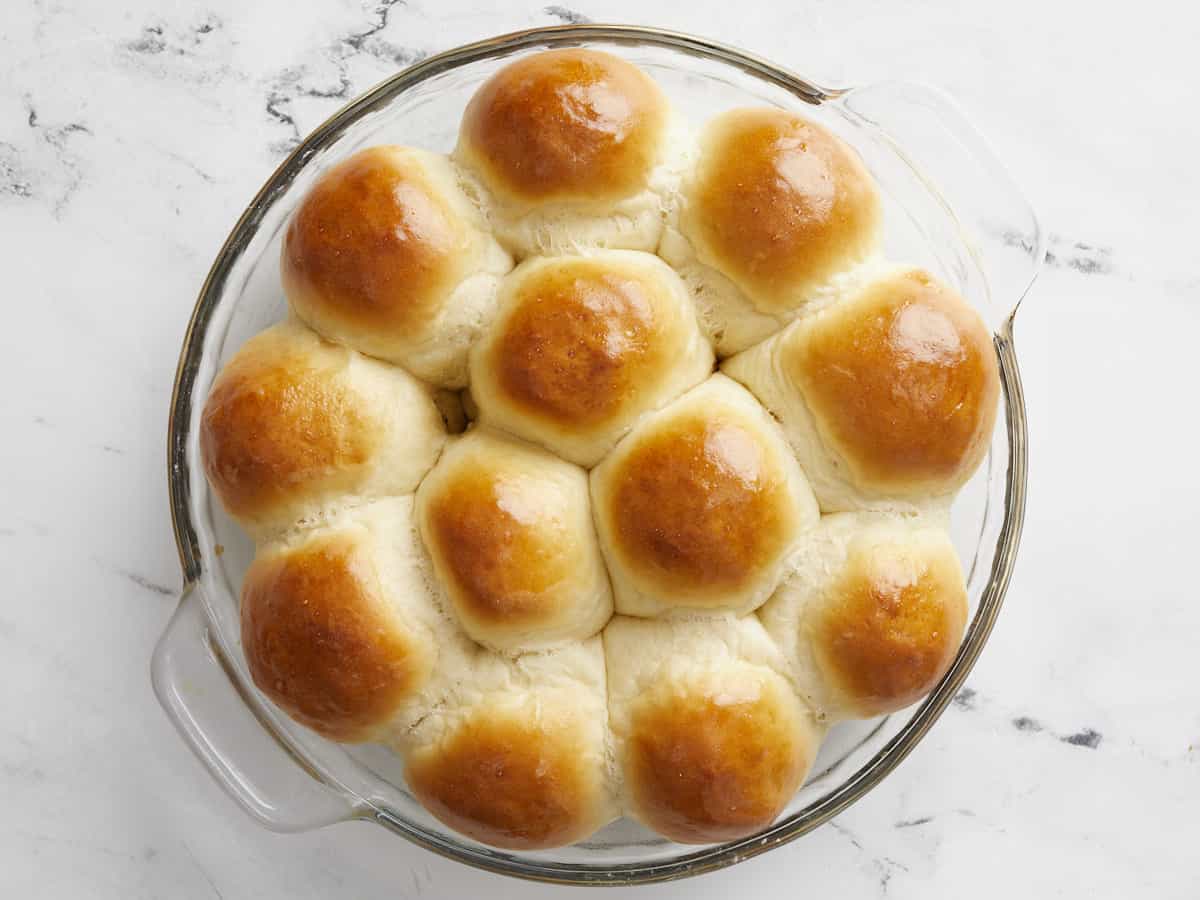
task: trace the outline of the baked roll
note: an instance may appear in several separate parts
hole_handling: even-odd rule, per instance
[[[911,517],[844,513],[825,517],[819,527],[806,535],[794,572],[759,613],[764,626],[785,654],[798,691],[828,720],[870,717],[903,709],[925,696],[947,671],[961,642],[967,617],[966,589],[959,560],[946,532],[932,523]]]
[[[280,276],[293,312],[320,334],[365,353],[403,366],[419,377],[441,387],[460,388],[466,385],[466,357],[469,346],[492,313],[498,281],[513,263],[491,236],[477,208],[461,189],[456,171],[445,157],[408,147],[380,146],[362,150],[323,174],[304,199],[288,224],[282,247]]]
[[[537,443],[580,465],[593,466],[642,415],[665,404],[712,374],[714,354],[701,333],[686,289],[673,271],[654,255],[632,251],[597,251],[590,255],[528,259],[504,281],[497,315],[471,353],[471,393],[482,421]]]
[[[778,335],[722,364],[723,372],[747,386],[779,420],[825,512],[952,495],[969,479],[986,455],[997,412],[1000,379],[991,336],[978,314],[954,291],[919,269],[897,268],[874,279],[840,303],[803,318]]]
[[[840,294],[876,253],[880,230],[880,203],[874,183],[856,152],[825,128],[792,112],[765,107],[732,110],[713,119],[702,132],[697,160],[685,177],[677,203],[670,215],[659,253],[677,270],[694,293],[700,316],[721,357],[736,353],[769,336],[804,308]]]
[[[617,816],[606,713],[604,656],[598,636],[545,653],[528,654],[512,659],[482,652],[449,692],[414,727],[396,740],[405,760],[407,781],[415,796],[439,820],[471,838],[496,847],[527,850],[560,846],[581,840]]]
[[[675,610],[726,610],[745,614],[765,601],[780,582],[791,550],[802,533],[818,521],[818,508],[806,480],[774,422],[748,392],[726,377],[716,374],[663,409],[645,418],[591,474],[591,487],[598,534],[612,576],[616,611],[627,615],[652,616]]]
[[[612,595],[590,515],[587,477],[583,470],[538,448],[477,427],[451,443],[417,492],[417,512],[423,539],[458,622],[471,638],[489,647],[506,651],[522,651],[594,636],[612,614]]]
[[[431,703],[429,692],[436,683],[435,669],[460,667],[470,645],[438,608],[412,516],[412,497],[382,500],[346,511],[315,529],[289,532],[261,546],[243,581],[241,599],[241,642],[253,681],[265,695],[295,719],[329,739],[345,742],[376,740],[415,717]]]
[[[655,621],[616,616],[604,632],[611,724],[626,813],[676,842],[705,843],[738,839],[768,826],[781,812],[803,782],[815,756],[820,737],[817,725],[783,676],[783,661],[755,617],[736,618],[729,614]]]
[[[410,493],[435,462],[445,440],[444,424],[427,388],[405,372],[324,340],[300,324],[290,320],[264,331],[247,342],[219,373],[206,400],[200,426],[200,453],[207,478],[226,511],[258,540],[300,522],[312,521],[337,508],[375,498]]]
[[[485,187],[488,214],[498,238],[519,257],[563,252],[593,246],[654,251],[662,229],[662,194],[668,182],[673,131],[668,104],[657,85],[640,69],[616,56],[589,49],[566,49],[528,55],[506,65],[479,88],[465,110],[454,158]]]

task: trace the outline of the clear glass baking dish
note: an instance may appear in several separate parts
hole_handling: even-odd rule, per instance
[[[179,607],[155,651],[151,670],[156,695],[185,740],[231,797],[264,826],[279,831],[303,830],[352,819],[369,819],[436,853],[497,873],[562,883],[631,884],[685,877],[736,863],[804,835],[861,798],[910,753],[961,687],[993,628],[1015,563],[1025,505],[1027,452],[1025,408],[1012,335],[1013,318],[1044,257],[1044,236],[1030,207],[985,143],[946,96],[924,86],[893,82],[834,89],[819,86],[769,62],[702,38],[633,26],[577,25],[520,32],[458,48],[413,65],[342,108],[296,148],[251,201],[219,253],[199,296],[182,348],[172,402],[168,452],[171,512],[185,580]],[[937,687],[921,705],[889,717],[837,726],[825,742],[809,780],[776,823],[753,837],[703,849],[673,844],[624,819],[582,843],[553,851],[505,852],[478,845],[438,823],[407,793],[398,760],[383,748],[336,746],[297,726],[265,700],[250,681],[239,645],[237,590],[254,548],[214,501],[198,464],[198,422],[203,401],[218,370],[246,339],[285,314],[277,267],[280,236],[292,209],[324,169],[362,146],[386,141],[444,151],[452,148],[461,112],[474,89],[509,58],[548,47],[595,46],[621,55],[650,71],[693,125],[734,105],[771,104],[794,109],[827,125],[858,149],[881,186],[885,204],[885,252],[892,258],[925,266],[953,284],[978,308],[993,331],[1002,380],[1004,412],[985,464],[954,505],[951,530],[968,574],[972,620],[955,662]]]

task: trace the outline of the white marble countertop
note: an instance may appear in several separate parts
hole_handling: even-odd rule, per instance
[[[259,830],[211,782],[159,712],[148,683],[148,657],[172,610],[180,579],[166,510],[165,431],[173,369],[190,308],[213,255],[247,200],[292,144],[339,104],[417,57],[490,34],[575,19],[652,23],[712,35],[818,76],[864,80],[895,76],[929,81],[953,91],[1026,187],[1053,234],[1051,262],[1017,321],[1032,426],[1030,504],[1022,556],[1001,621],[966,690],[913,755],[882,786],[827,827],[781,850],[715,875],[655,890],[657,897],[1163,897],[1200,896],[1195,840],[1200,833],[1200,608],[1188,568],[1200,533],[1196,449],[1197,336],[1200,332],[1197,12],[1183,5],[1153,0],[1118,18],[1087,2],[934,3],[581,0],[573,7],[511,2],[502,14],[462,0],[214,0],[202,4],[71,0],[6,0],[0,12],[0,254],[6,323],[1,329],[0,565],[7,594],[0,616],[0,889],[4,897],[545,897],[556,889],[484,875],[444,861],[363,823],[285,837]]]

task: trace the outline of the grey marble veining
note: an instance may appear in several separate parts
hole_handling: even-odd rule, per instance
[[[671,4],[629,0],[493,5],[451,0],[250,0],[182,4],[15,0],[0,7],[0,251],[8,316],[0,335],[2,493],[0,554],[7,594],[0,613],[0,896],[77,897],[543,897],[554,891],[467,871],[359,823],[291,837],[268,834],[240,814],[187,753],[152,699],[147,670],[150,651],[170,615],[180,580],[166,504],[165,427],[173,370],[190,309],[211,259],[251,194],[300,138],[346,101],[405,65],[453,45],[520,28],[593,20],[639,22],[714,35],[824,80],[858,82],[893,77],[930,81],[953,91],[1033,198],[1051,233],[1047,269],[1017,319],[1031,424],[1030,504],[1023,553],[1000,623],[974,674],[935,729],[893,776],[834,823],[786,848],[709,877],[654,891],[666,897],[1200,897],[1194,854],[1200,792],[1200,684],[1194,659],[1200,614],[1190,573],[1199,526],[1194,387],[1200,302],[1195,43],[1200,27],[1191,7],[1155,0],[1120,16],[1085,2],[897,5],[875,0]]]

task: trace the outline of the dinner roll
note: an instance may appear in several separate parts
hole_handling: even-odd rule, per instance
[[[612,614],[612,595],[590,515],[587,477],[583,470],[538,448],[477,427],[450,443],[438,464],[420,486],[416,497],[421,534],[459,623],[472,638],[489,647],[511,652],[594,636]]]
[[[455,169],[446,158],[421,150],[397,146],[379,146],[362,150],[323,174],[306,196],[289,223],[282,246],[281,269],[283,287],[294,312],[319,333],[366,353],[404,366],[419,377],[441,386],[459,388],[466,384],[466,356],[470,344],[493,311],[498,278],[511,268],[511,260],[486,230],[482,217],[459,185]]]
[[[524,56],[505,66],[480,87],[466,108],[454,158],[479,179],[490,198],[489,213],[498,238],[518,256],[563,252],[586,246],[654,250],[661,232],[662,193],[670,179],[671,122],[667,101],[655,83],[637,67],[609,53],[586,49],[564,49]]]
[[[287,321],[264,331],[247,342],[218,375],[207,398],[200,423],[200,456],[211,486],[227,512],[258,539],[337,507],[373,498],[411,492],[436,460],[445,439],[443,423],[428,389],[405,372],[322,339],[297,322]]]
[[[733,840],[765,828],[779,815],[803,781],[816,753],[821,734],[781,672],[784,663],[755,617],[738,618],[725,614],[685,619],[655,620],[615,617],[603,634],[608,677],[610,723],[622,782],[625,811],[654,830],[679,843],[703,843]]]
[[[340,741],[370,741],[430,704],[427,692],[435,666],[459,667],[469,645],[436,606],[412,516],[411,496],[379,501],[346,511],[314,530],[294,531],[261,546],[242,583],[240,636],[250,673],[259,689],[293,718],[326,737]]]
[[[951,289],[919,269],[897,268],[876,278],[845,301],[799,320],[779,335],[725,362],[722,371],[746,385],[780,421],[825,511],[855,509],[889,500],[915,501],[923,497],[950,495],[967,481],[986,455],[997,412],[1000,383],[991,335],[977,313]]]
[[[654,255],[640,252],[607,250],[588,255],[530,259],[518,267],[502,287],[498,314],[471,353],[471,392],[483,421],[538,443],[583,466],[594,465],[643,413],[661,406],[712,374],[712,349],[700,331],[686,289],[673,271]]]
[[[618,815],[608,743],[604,659],[598,636],[549,652],[525,654],[513,660],[481,652],[471,673],[398,742],[405,758],[407,782],[418,800],[439,820],[471,838],[500,848],[529,850],[560,846],[583,839]]]
[[[643,419],[592,472],[591,485],[597,529],[612,578],[617,612],[645,617],[680,609],[749,611],[767,599],[782,577],[788,555],[801,533],[818,520],[818,508],[806,480],[774,422],[748,392],[724,376],[715,375],[663,409]]]
[[[670,214],[659,253],[678,270],[694,293],[701,317],[722,356],[733,354],[768,336],[805,306],[839,295],[875,253],[880,233],[880,201],[872,178],[855,152],[825,128],[792,112],[767,107],[732,110],[717,117],[704,128],[696,163],[684,180],[678,203]]]
[[[900,710],[925,696],[947,671],[961,642],[967,616],[966,588],[958,558],[946,531],[918,518],[862,513],[843,513],[825,517],[819,527],[805,536],[796,570],[758,613],[766,628],[785,654],[798,691],[829,719],[873,716]]]

